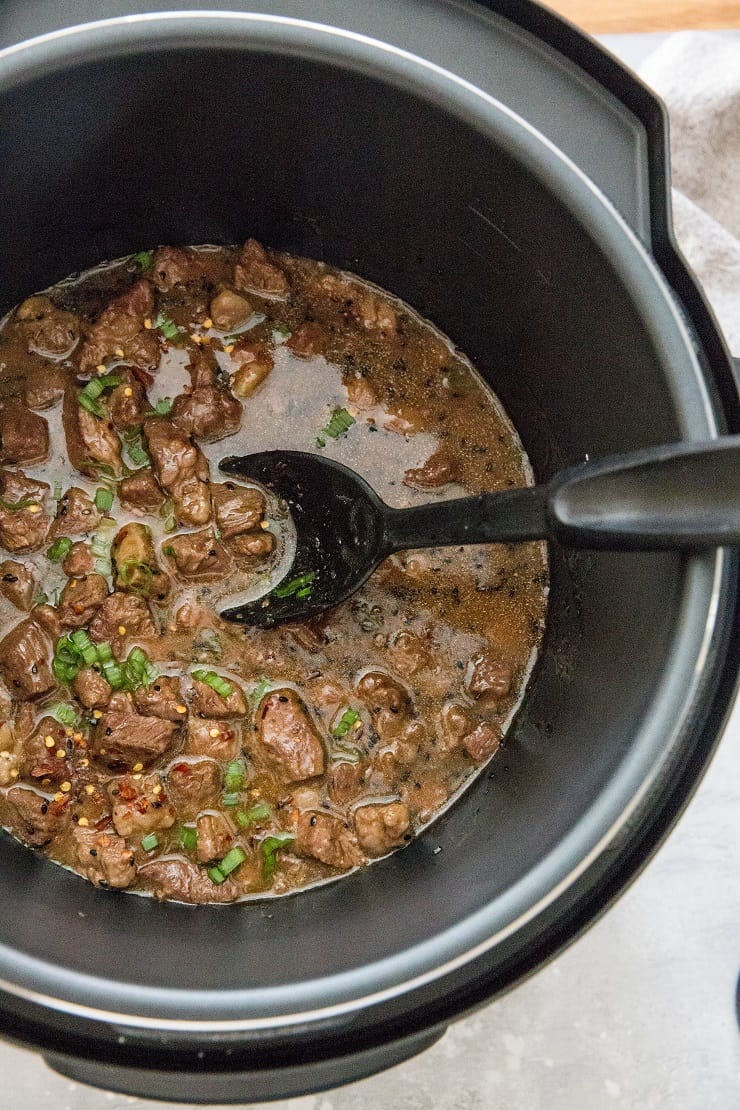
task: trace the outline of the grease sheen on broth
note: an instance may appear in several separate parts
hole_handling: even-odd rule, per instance
[[[0,821],[14,836],[97,884],[191,902],[227,901],[287,892],[345,874],[402,846],[442,810],[497,750],[522,694],[541,640],[547,595],[547,562],[542,543],[413,551],[389,558],[351,600],[319,620],[265,632],[226,624],[215,613],[231,598],[262,593],[281,579],[290,560],[290,527],[277,500],[247,483],[220,481],[220,457],[279,448],[323,452],[355,469],[394,507],[528,484],[533,480],[521,443],[500,404],[458,349],[412,309],[358,277],[248,242],[242,247],[157,248],[74,276],[17,306],[0,324],[0,677]],[[322,432],[339,409],[341,435]]]

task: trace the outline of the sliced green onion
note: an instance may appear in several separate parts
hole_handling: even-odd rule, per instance
[[[71,539],[67,537],[60,537],[47,549],[47,557],[52,561],[63,561],[67,556],[71,550],[73,543]]]
[[[133,690],[144,684],[150,684],[156,679],[158,672],[143,649],[137,647],[131,650],[126,661],[122,666],[122,671],[124,682],[128,689]]]
[[[226,877],[239,867],[246,859],[246,854],[242,848],[237,845],[229,851],[225,857],[221,861],[219,865],[220,871]]]
[[[198,835],[197,828],[193,826],[182,826],[180,830],[179,838],[182,846],[185,850],[190,851],[196,850],[198,841]]]
[[[266,836],[261,843],[261,849],[263,857],[263,876],[265,880],[271,879],[277,867],[277,852],[295,841],[295,835],[286,832],[282,832]]]
[[[224,699],[229,697],[233,691],[233,686],[222,677],[215,672],[199,669],[192,672],[192,677],[210,687]]]
[[[60,481],[55,481],[53,485],[53,499],[59,501],[62,497],[62,485]]]
[[[300,590],[303,597],[309,596],[304,592],[307,588],[310,594],[312,589],[312,585],[316,577],[316,571],[310,571],[276,587],[271,593],[276,597],[281,598],[293,596],[297,596]]]
[[[274,330],[278,332],[282,337],[287,338],[291,336],[292,332],[290,328],[287,324],[279,323],[274,326]]]
[[[255,805],[246,811],[238,811],[235,815],[236,821],[240,828],[246,828],[253,824],[270,818],[273,814],[272,807],[268,804],[263,802]]]
[[[104,391],[103,382],[101,378],[94,378],[87,383],[82,392],[85,396],[92,400],[97,399]]]
[[[338,407],[333,410],[330,419],[318,435],[316,442],[319,447],[325,446],[326,436],[335,439],[347,433],[350,428],[356,423],[356,419],[344,408]]]
[[[68,726],[71,726],[78,722],[79,718],[78,714],[74,706],[67,704],[60,704],[51,710],[52,715],[61,723]]]
[[[179,338],[183,333],[182,329],[173,322],[171,318],[164,313],[160,312],[155,319],[153,326],[158,329],[167,340],[173,340]]]
[[[262,678],[258,684],[253,689],[250,694],[250,699],[253,705],[257,706],[272,685],[271,681],[266,678]]]
[[[237,806],[242,798],[239,792],[231,792],[223,795],[222,804],[227,807]]]
[[[351,708],[347,708],[331,731],[332,736],[338,738],[344,737],[358,720],[360,720],[360,714],[355,710]]]
[[[98,488],[95,493],[94,498],[94,503],[97,509],[103,512],[108,512],[112,507],[114,499],[114,495],[111,490],[103,488]]]
[[[91,552],[95,557],[106,558],[110,555],[111,539],[97,533],[92,539],[91,544]]]
[[[362,758],[362,754],[359,748],[353,745],[336,745],[331,754],[331,762],[336,763],[345,762],[353,764],[358,764]]]
[[[165,545],[162,550],[164,555],[170,557],[174,557],[175,553],[175,548],[171,545]]]
[[[173,405],[172,398],[166,397],[158,400],[155,405],[155,410],[158,415],[167,415],[171,412]]]
[[[121,666],[114,660],[102,662],[102,672],[104,677],[113,690],[123,689],[125,683],[125,677]]]
[[[52,664],[52,672],[59,682],[66,684],[70,684],[78,674],[84,664],[84,659],[80,649],[70,636],[62,636],[56,642]]]
[[[22,510],[33,505],[38,505],[39,503],[37,499],[32,497],[21,499],[16,502],[10,502],[0,497],[0,505],[7,510],[13,512]]]
[[[99,418],[104,417],[105,413],[101,405],[82,392],[78,396],[78,402],[87,411]]]
[[[177,524],[174,512],[174,504],[172,498],[167,498],[161,509],[161,514],[163,518],[163,528],[164,532],[169,533],[175,531]]]
[[[98,661],[102,664],[111,661],[113,658],[112,648],[110,642],[105,642],[97,644],[97,651]]]
[[[219,885],[225,881],[226,877],[218,866],[213,866],[206,871],[209,877],[214,884]]]
[[[148,269],[151,265],[153,260],[154,252],[152,249],[147,251],[140,251],[132,256],[132,261],[138,265],[143,270]]]
[[[297,599],[305,599],[311,596],[312,592],[312,586],[307,586],[298,590],[295,595]]]
[[[159,845],[158,836],[154,833],[149,833],[142,838],[141,843],[141,847],[147,852],[151,851]]]
[[[243,764],[237,760],[228,764],[225,771],[225,786],[227,791],[238,791],[243,789],[245,778],[245,769]]]
[[[45,591],[41,590],[34,596],[34,605],[39,606],[46,605],[49,601],[49,596]]]
[[[134,465],[138,467],[148,466],[151,460],[140,438],[139,439],[128,443],[126,448],[128,456]]]

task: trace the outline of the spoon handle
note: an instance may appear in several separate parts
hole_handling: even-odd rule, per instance
[[[696,549],[740,544],[740,436],[728,436],[706,443],[688,443],[647,449],[575,466],[559,473],[548,484],[429,504],[403,510],[388,509],[385,518],[384,538],[387,551],[433,546],[518,541],[552,537],[569,546],[620,550]]]

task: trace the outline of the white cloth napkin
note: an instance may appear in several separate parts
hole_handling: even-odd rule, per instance
[[[667,38],[641,66],[641,77],[665,100],[670,117],[675,231],[680,247],[702,283],[733,353],[740,356],[740,33],[681,32]]]

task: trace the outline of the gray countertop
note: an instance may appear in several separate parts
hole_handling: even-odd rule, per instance
[[[276,1110],[520,1110],[726,1110],[740,1105],[740,1038],[735,1016],[735,988],[740,962],[740,814],[736,788],[740,777],[740,705],[736,707],[718,753],[686,813],[661,851],[613,909],[572,947],[518,989],[451,1028],[433,1050],[388,1072],[337,1091],[271,1104]],[[155,1110],[160,1104],[83,1088],[53,1074],[34,1054],[0,1043],[0,1110],[31,1110],[50,1105],[56,1110]],[[611,49],[636,67],[663,36],[613,36],[606,40]]]

